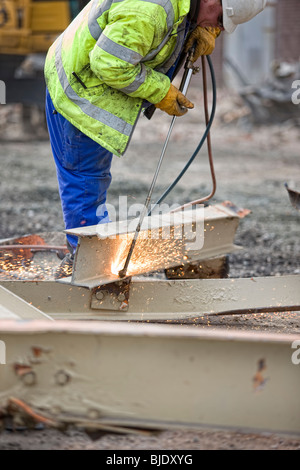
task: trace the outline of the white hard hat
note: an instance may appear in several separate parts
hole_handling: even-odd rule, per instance
[[[263,10],[265,8],[267,0],[222,0],[223,12],[223,25],[226,32],[231,33],[236,29],[237,25],[244,23],[250,20]]]

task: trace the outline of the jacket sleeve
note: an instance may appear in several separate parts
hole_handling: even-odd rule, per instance
[[[119,90],[130,96],[145,99],[150,102],[155,104],[162,100],[168,92],[170,85],[170,79],[165,75],[151,68],[143,62],[150,50],[156,48],[168,31],[162,31],[161,23],[155,15],[138,11],[133,11],[127,12],[122,9],[117,9],[117,11],[110,12],[109,20],[94,48],[90,53],[90,63],[92,71],[97,75],[99,79],[112,88]]]

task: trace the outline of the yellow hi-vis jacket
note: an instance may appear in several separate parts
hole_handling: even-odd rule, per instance
[[[119,157],[125,152],[144,100],[156,104],[164,98],[170,86],[170,80],[165,74],[175,62],[182,48],[187,14],[190,8],[190,0],[91,0],[49,49],[46,60],[45,69],[46,84],[56,110],[75,126],[92,139]]]

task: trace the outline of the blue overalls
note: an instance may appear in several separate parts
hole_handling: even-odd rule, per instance
[[[105,205],[108,188],[111,182],[111,171],[112,153],[105,149],[80,131],[55,110],[50,96],[47,89],[46,94],[46,116],[52,151],[55,160],[59,190],[65,227],[67,229],[89,226],[110,221]],[[77,237],[68,234],[67,239],[74,252],[77,245]]]

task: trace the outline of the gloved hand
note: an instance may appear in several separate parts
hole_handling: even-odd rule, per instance
[[[196,42],[195,49],[193,59],[193,63],[201,56],[206,55],[210,55],[213,51],[215,47],[215,39],[220,35],[221,31],[219,28],[207,27],[203,27],[197,26],[192,32],[188,38],[184,49],[186,53]]]
[[[172,116],[182,116],[187,112],[187,108],[190,109],[194,108],[194,104],[187,99],[172,83],[170,88],[165,98],[155,105],[155,106],[168,114]]]

